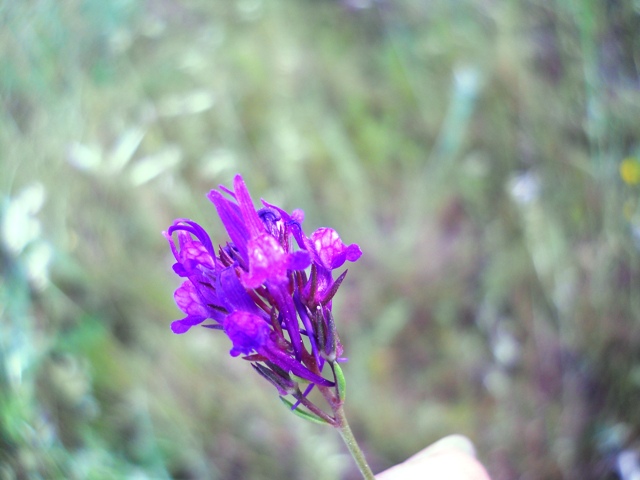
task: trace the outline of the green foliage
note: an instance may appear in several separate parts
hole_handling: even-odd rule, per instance
[[[630,1],[484,2],[478,0],[371,2],[375,7],[349,11],[338,1],[107,1],[5,1],[0,7],[0,188],[2,194],[0,256],[0,478],[17,478],[353,478],[336,453],[340,441],[330,429],[297,421],[278,405],[273,390],[243,362],[229,358],[225,339],[208,330],[173,336],[167,326],[179,314],[171,299],[174,284],[169,251],[160,233],[176,217],[187,217],[220,232],[205,192],[241,172],[256,195],[289,208],[304,208],[309,228],[331,224],[346,242],[359,242],[365,255],[350,271],[333,308],[347,358],[350,421],[377,471],[401,460],[446,433],[469,434],[494,478],[603,478],[609,456],[638,442],[640,415],[635,405],[640,389],[640,257],[640,193],[634,175],[620,176],[620,162],[639,159],[639,14]]]

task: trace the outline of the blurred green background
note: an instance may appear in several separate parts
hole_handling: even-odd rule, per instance
[[[181,315],[171,299],[177,284],[168,247],[160,233],[177,217],[189,217],[208,227],[216,244],[226,241],[206,192],[242,172],[253,194],[290,210],[304,208],[307,233],[322,225],[336,228],[346,243],[359,242],[365,255],[351,269],[333,308],[350,362],[344,366],[349,385],[347,413],[374,470],[381,471],[448,433],[459,432],[472,438],[493,479],[638,479],[640,446],[640,2],[617,0],[544,1],[426,0],[5,0],[0,2],[0,269],[0,479],[355,479],[359,477],[336,432],[295,418],[279,402],[274,390],[242,361],[230,359],[226,337],[203,328],[173,336],[168,325]]]

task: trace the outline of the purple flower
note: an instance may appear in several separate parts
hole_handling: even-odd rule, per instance
[[[254,364],[255,370],[275,386],[281,395],[298,391],[297,382],[310,383],[305,393],[314,385],[333,386],[334,382],[323,378],[322,371],[325,361],[338,361],[342,351],[331,312],[331,301],[347,272],[334,279],[333,272],[347,261],[357,261],[362,254],[357,244],[345,245],[334,229],[320,228],[307,237],[302,230],[304,212],[296,210],[289,214],[280,208],[263,201],[263,208],[256,210],[242,176],[236,175],[232,191],[224,187],[211,191],[208,197],[214,205],[230,240],[215,250],[208,234],[199,224],[186,219],[179,219],[163,234],[168,240],[176,262],[173,266],[174,272],[185,280],[173,295],[177,305],[187,316],[171,323],[173,333],[181,334],[198,325],[223,331],[232,342],[231,356],[242,356]]]

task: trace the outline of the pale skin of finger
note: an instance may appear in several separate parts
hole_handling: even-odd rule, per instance
[[[404,462],[376,475],[376,480],[491,480],[485,469],[472,455],[451,448],[426,455],[421,452]]]

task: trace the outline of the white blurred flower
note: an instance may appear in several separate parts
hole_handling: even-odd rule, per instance
[[[539,197],[540,191],[540,181],[536,174],[529,172],[524,172],[510,179],[508,189],[511,196],[516,203],[520,205],[526,205],[531,203]]]
[[[10,198],[8,204],[2,217],[2,241],[5,245],[10,253],[16,254],[20,254],[28,244],[37,239],[41,233],[41,225],[39,220],[35,216],[39,211],[44,203],[45,197],[45,189],[41,183],[35,183],[23,189],[15,198]]]
[[[630,450],[624,450],[617,456],[616,465],[621,480],[640,480],[640,457],[637,451]]]
[[[47,286],[49,278],[49,266],[53,253],[50,244],[41,238],[42,229],[40,220],[36,217],[45,202],[46,196],[44,186],[40,183],[34,183],[21,190],[14,198],[9,198],[2,216],[1,239],[8,252],[16,257],[20,257],[25,268],[26,274],[32,286],[39,291]]]

